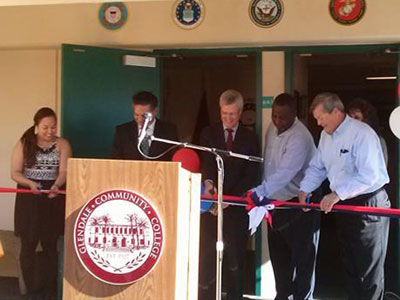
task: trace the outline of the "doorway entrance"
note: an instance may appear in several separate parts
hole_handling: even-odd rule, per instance
[[[200,132],[203,128],[220,120],[219,113],[219,97],[224,90],[235,89],[243,95],[245,103],[241,123],[255,131],[256,125],[256,55],[246,54],[223,54],[221,55],[174,55],[163,60],[162,96],[163,102],[162,115],[164,119],[177,125],[180,141],[191,142],[198,145]]]
[[[355,98],[361,98],[373,106],[376,110],[380,120],[378,131],[386,142],[388,154],[388,171],[391,181],[386,188],[393,207],[398,207],[399,176],[398,171],[399,158],[398,156],[399,142],[390,130],[388,122],[390,113],[398,104],[397,89],[398,55],[387,49],[380,49],[345,53],[347,48],[343,47],[343,51],[339,53],[316,52],[298,53],[293,56],[293,90],[299,101],[299,116],[305,122],[317,141],[321,130],[307,110],[312,100],[319,92],[333,92],[339,95],[346,108]],[[317,265],[317,274],[316,297],[344,297],[343,288],[344,284],[342,266],[335,229],[335,219],[334,214],[322,215],[320,244]],[[386,290],[399,293],[398,276],[398,227],[397,220],[391,220],[389,241],[385,269]]]
[[[174,124],[178,127],[179,140],[192,143],[198,145],[202,129],[220,121],[219,97],[226,89],[235,89],[243,95],[244,101],[244,106],[241,123],[252,130],[256,130],[257,66],[257,59],[256,54],[229,54],[207,55],[195,55],[174,55],[170,57],[163,58],[162,81],[162,97],[163,101],[162,114],[163,119]],[[246,264],[246,281],[245,294],[255,295],[255,250],[249,242]],[[229,278],[228,274],[223,273],[223,279]]]

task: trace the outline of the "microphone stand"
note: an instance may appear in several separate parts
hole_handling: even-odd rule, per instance
[[[202,151],[209,152],[215,155],[217,166],[218,173],[217,194],[217,209],[218,213],[217,218],[217,231],[216,254],[216,300],[222,300],[222,272],[223,252],[224,248],[223,235],[223,192],[224,170],[224,164],[221,155],[238,158],[254,162],[263,162],[263,158],[259,157],[246,155],[235,153],[231,151],[223,150],[201,146],[195,145],[194,144],[178,142],[166,139],[159,138],[152,136],[150,138],[151,140],[183,147]]]

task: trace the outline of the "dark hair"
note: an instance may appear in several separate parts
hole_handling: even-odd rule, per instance
[[[290,108],[293,113],[296,113],[297,111],[297,104],[295,98],[291,95],[287,93],[282,93],[275,97],[275,98],[273,102],[273,105],[282,106],[286,106]]]
[[[155,95],[150,92],[145,91],[141,91],[134,95],[132,101],[134,105],[150,105],[153,110],[157,107],[158,103],[158,101]]]
[[[358,110],[362,113],[363,117],[363,122],[367,123],[370,127],[374,129],[375,132],[379,135],[380,128],[378,115],[374,106],[372,105],[364,99],[362,98],[355,98],[348,104],[347,108],[347,112],[350,113],[350,111]]]
[[[57,117],[55,113],[52,109],[47,107],[43,107],[38,110],[34,116],[33,121],[34,121],[34,125],[27,129],[22,136],[20,140],[23,146],[23,159],[26,166],[30,167],[34,164],[37,147],[37,136],[35,133],[35,128],[40,122],[43,118],[48,117],[54,117],[57,121]]]

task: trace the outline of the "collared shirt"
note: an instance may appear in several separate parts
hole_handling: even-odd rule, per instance
[[[305,171],[316,150],[313,139],[307,128],[296,118],[292,126],[282,133],[278,135],[277,128],[271,123],[266,132],[264,155],[264,178],[262,184],[255,188],[257,195],[277,200],[289,200],[298,196],[300,183],[304,176]]]
[[[239,124],[238,124],[233,128],[232,129],[232,138],[233,142],[235,140],[235,136],[238,128],[239,126]],[[225,142],[227,141],[228,133],[227,128],[223,125],[224,132]]]
[[[301,183],[301,190],[307,193],[309,193],[316,189],[327,177],[330,182],[330,189],[336,193],[341,200],[349,199],[364,194],[374,192],[389,182],[389,178],[386,168],[383,154],[379,139],[373,129],[366,124],[352,118],[346,116],[344,120],[332,134],[322,132],[317,152],[306,172],[306,176]]]
[[[147,136],[152,136],[154,134],[155,124],[157,120],[158,119],[154,119],[154,121],[152,122],[147,126],[145,138]],[[141,127],[138,126],[138,136],[139,136],[141,131]],[[151,146],[152,141],[153,140],[149,139],[149,146]]]

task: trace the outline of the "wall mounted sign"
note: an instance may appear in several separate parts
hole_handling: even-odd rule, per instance
[[[271,109],[272,107],[273,102],[274,98],[273,96],[263,96],[262,99],[262,108],[265,109]]]
[[[357,22],[362,18],[365,13],[366,8],[366,4],[365,0],[331,0],[329,6],[329,10],[332,17],[335,21],[341,24],[345,25],[349,25],[353,24]]]
[[[250,17],[254,24],[261,27],[271,27],[275,25],[279,22],[282,17],[283,13],[283,3],[279,0],[251,0],[249,8],[249,13]]]
[[[90,199],[82,208],[76,220],[74,230],[74,241],[76,253],[80,261],[86,270],[96,278],[108,284],[119,285],[130,284],[141,279],[151,272],[161,258],[164,242],[164,232],[162,222],[157,212],[150,202],[142,196],[133,191],[127,190],[106,190]]]
[[[175,2],[173,9],[173,18],[176,24],[180,27],[186,29],[192,29],[196,27],[201,23],[204,18],[205,12],[204,6],[201,0],[179,0]]]
[[[122,27],[126,22],[128,13],[127,14],[127,9],[125,4],[121,2],[115,2],[111,3],[103,3],[100,8],[99,13],[99,19],[102,25],[106,28],[112,30],[118,29]]]

